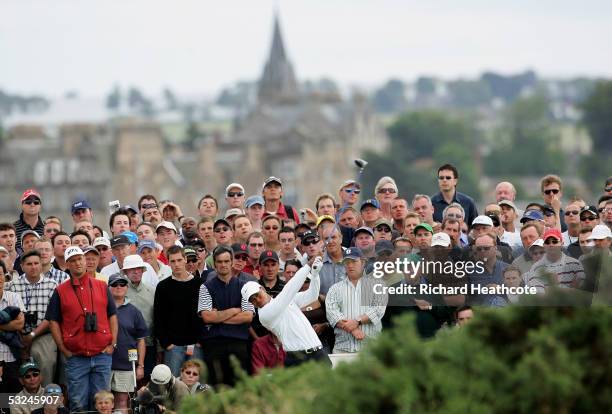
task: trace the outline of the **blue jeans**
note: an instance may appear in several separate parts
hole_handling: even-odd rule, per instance
[[[190,359],[198,359],[203,360],[203,354],[202,349],[199,344],[194,347],[193,355],[186,355],[187,345],[179,346],[181,345],[175,345],[169,350],[164,350],[164,363],[171,369],[172,375],[176,377],[180,376],[180,371],[182,364],[186,361]]]
[[[110,389],[112,356],[105,353],[101,353],[92,357],[78,356],[73,356],[67,359],[65,369],[67,383],[70,411],[95,411],[94,396],[98,391]]]

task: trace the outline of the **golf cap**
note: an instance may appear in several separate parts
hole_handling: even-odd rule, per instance
[[[444,247],[448,247],[451,245],[451,241],[450,237],[447,233],[443,232],[437,232],[439,233],[435,233],[432,237],[431,247],[438,246]]]
[[[489,216],[483,215],[478,215],[472,222],[472,226],[479,225],[483,225],[493,227],[494,225],[492,220]]]
[[[118,281],[122,281],[129,282],[129,279],[124,275],[120,272],[118,272],[111,275],[108,280],[108,285],[111,286],[116,282]]]
[[[386,252],[391,253],[395,252],[394,251],[394,247],[392,242],[388,240],[380,240],[376,242],[375,247],[375,255],[379,255]]]
[[[505,200],[501,200],[498,204],[500,206],[504,205],[509,207],[512,208],[515,212],[519,210],[517,208],[513,201],[503,199]]]
[[[233,188],[238,188],[243,194],[245,191],[245,190],[243,186],[239,183],[232,183],[228,185],[225,190],[225,192],[226,196],[228,192]]]
[[[524,216],[520,219],[520,223],[523,224],[526,222],[531,221],[543,221],[544,219],[543,213],[538,210],[528,210],[522,215]]]
[[[362,226],[355,230],[354,235],[356,237],[358,233],[363,232],[367,233],[373,237],[374,235],[373,231],[370,227],[364,226]]]
[[[350,180],[347,180],[341,185],[339,189],[341,190],[342,189],[349,186],[353,186],[357,188],[361,188],[361,186],[357,181],[353,179],[348,179]]]
[[[418,229],[422,228],[423,229],[424,229],[432,234],[434,233],[432,226],[427,223],[421,223],[414,227],[413,234],[416,235]]]
[[[124,235],[118,235],[120,236],[113,237],[110,241],[111,248],[113,248],[124,245],[131,245],[130,241],[128,237]]]
[[[172,230],[176,233],[178,233],[176,228],[174,224],[168,221],[163,221],[159,223],[156,228],[156,233],[162,228],[164,228]]]
[[[240,254],[248,254],[248,247],[246,244],[242,243],[235,243],[231,246],[233,253],[234,256]]]
[[[316,227],[318,227],[322,222],[326,221],[330,221],[331,223],[335,223],[335,218],[330,215],[321,215],[323,216],[319,216],[316,223]]]
[[[543,235],[542,240],[545,242],[547,239],[552,237],[560,241],[562,241],[562,236],[560,230],[555,228],[551,228],[551,229],[546,230]]]
[[[170,368],[164,364],[159,364],[152,369],[150,380],[155,384],[160,385],[164,385],[170,382],[172,375]]]
[[[91,207],[86,199],[80,199],[82,200],[77,200],[71,204],[71,214],[75,214],[77,210],[86,209],[91,209]]]
[[[216,220],[213,225],[213,229],[217,227],[218,224],[224,224],[229,227],[230,227],[231,230],[231,226],[230,224],[227,220],[223,218],[220,218]]]
[[[34,197],[39,199],[40,201],[41,199],[40,193],[37,190],[33,189],[28,189],[24,191],[22,195],[21,200],[22,203],[27,199],[31,197]]]
[[[372,199],[367,199],[361,203],[360,210],[362,210],[369,205],[375,207],[376,209],[380,209],[380,205],[378,201],[378,200],[371,198]]]
[[[543,247],[544,243],[544,240],[540,238],[534,241],[529,248],[530,250],[533,247]]]
[[[233,216],[240,215],[244,214],[244,211],[238,208],[232,208],[227,210],[224,217],[226,220]]]
[[[272,260],[278,263],[279,262],[279,258],[276,252],[272,250],[267,250],[263,252],[262,252],[258,260],[259,264],[262,264],[267,261]]]
[[[93,242],[92,246],[93,245],[95,247],[101,246],[105,246],[109,248],[111,247],[111,244],[109,240],[105,237],[97,237]]]
[[[123,266],[122,270],[132,269],[137,268],[146,268],[146,265],[142,258],[138,255],[128,255],[124,260],[123,262]]]
[[[591,234],[588,238],[587,240],[601,240],[609,238],[612,238],[612,232],[608,226],[606,225],[599,224],[594,227]]]
[[[245,202],[245,208],[249,208],[255,205],[259,205],[264,206],[265,202],[262,196],[258,195],[253,195],[248,198]]]
[[[149,248],[153,250],[157,250],[157,246],[155,242],[152,240],[140,240],[139,243],[137,251],[139,255],[145,248]]]
[[[92,252],[98,255],[99,257],[100,253],[94,246],[86,246],[82,249],[84,254],[86,254]]]
[[[71,258],[78,255],[84,255],[84,254],[80,247],[76,246],[70,246],[65,250],[64,255],[64,259],[66,262]]]
[[[283,184],[281,179],[278,178],[274,176],[269,176],[264,182],[262,188],[273,182],[275,182],[279,184],[282,187]]]
[[[362,259],[363,255],[360,249],[356,247],[352,247],[345,249],[343,253],[343,261],[347,259],[354,260]]]
[[[21,236],[21,243],[23,246],[23,242],[26,236],[31,235],[35,236],[38,239],[40,239],[40,236],[36,231],[32,230],[27,230],[23,232]]]
[[[586,206],[580,210],[580,216],[581,216],[586,213],[589,213],[597,217],[599,216],[597,209],[595,206]]]
[[[32,370],[40,372],[40,368],[38,364],[34,361],[30,361],[23,363],[19,368],[19,377],[23,377],[27,372]]]
[[[241,289],[241,293],[243,300],[249,301],[252,295],[256,294],[260,291],[261,285],[258,283],[254,281],[247,281],[249,282],[245,283]]]

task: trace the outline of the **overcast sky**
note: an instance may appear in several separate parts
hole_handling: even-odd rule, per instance
[[[16,93],[40,93],[56,96],[73,89],[87,96],[105,95],[115,83],[140,86],[147,93],[156,93],[166,85],[183,94],[214,94],[221,88],[238,80],[259,78],[269,48],[274,8],[278,6],[286,45],[299,79],[330,77],[343,84],[375,85],[395,76],[409,81],[419,75],[428,74],[445,78],[474,77],[484,70],[512,73],[530,68],[547,77],[612,76],[612,1],[518,0],[494,1],[322,0],[228,0],[224,1],[192,0],[161,1],[157,0],[0,0],[0,89]]]

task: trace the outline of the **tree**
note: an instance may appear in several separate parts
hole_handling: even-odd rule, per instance
[[[565,170],[565,156],[560,148],[560,134],[550,121],[548,103],[547,99],[542,94],[518,100],[504,111],[502,125],[493,132],[494,139],[491,152],[485,160],[485,172],[492,175],[541,175],[553,173],[560,174]]]
[[[602,81],[597,83],[594,90],[586,99],[581,106],[583,113],[582,123],[587,129],[591,138],[593,151],[591,155],[584,157],[581,168],[582,176],[593,191],[601,191],[601,184],[604,179],[610,175],[610,160],[612,157],[612,81]]]
[[[121,107],[122,96],[120,88],[118,85],[115,85],[112,91],[107,95],[106,104],[107,109],[112,110],[117,110]]]
[[[382,87],[375,92],[373,98],[373,104],[377,111],[387,113],[394,113],[405,110],[407,106],[407,100],[405,94],[405,85],[401,80],[391,79]]]
[[[178,101],[174,93],[168,88],[164,88],[163,93],[164,99],[166,104],[166,108],[169,110],[174,110],[178,108]]]

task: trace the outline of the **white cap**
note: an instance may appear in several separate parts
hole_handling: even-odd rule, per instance
[[[105,237],[97,237],[93,242],[93,244],[91,244],[95,247],[100,246],[105,246],[109,248],[111,247],[109,239],[108,239]]]
[[[432,236],[431,247],[436,246],[448,247],[451,245],[451,241],[450,237],[447,233],[443,232],[439,232],[437,233],[436,233]]]
[[[225,190],[225,192],[226,196],[230,189],[235,188],[239,188],[244,194],[245,190],[244,187],[239,183],[232,183],[228,185]]]
[[[591,234],[588,238],[587,240],[600,240],[610,238],[612,238],[612,233],[608,226],[607,225],[597,224],[593,229]]]
[[[137,268],[144,268],[146,267],[145,263],[141,257],[142,256],[136,255],[129,255],[127,256],[126,256],[123,262],[123,266],[122,270],[132,269]]]
[[[64,259],[66,262],[72,257],[78,255],[84,255],[84,254],[80,247],[76,246],[69,246],[65,251],[64,255]]]
[[[544,245],[544,240],[540,238],[540,239],[535,240],[531,245],[530,248],[535,246],[538,247],[543,247]]]
[[[227,219],[232,216],[240,215],[244,214],[244,211],[238,208],[231,208],[226,211],[224,218]]]
[[[0,252],[3,252],[9,254],[8,250],[3,246],[0,246]]]
[[[483,215],[479,215],[473,220],[472,225],[472,226],[477,225],[484,225],[493,227],[493,222],[491,218],[487,216]]]
[[[178,232],[174,224],[170,222],[166,221],[163,221],[159,223],[156,228],[156,232],[159,231],[160,228],[164,228],[172,230],[176,233],[178,234]]]
[[[170,382],[172,375],[170,368],[164,364],[159,364],[154,367],[151,373],[151,381],[155,384],[160,385],[164,385]]]
[[[250,281],[246,283],[242,286],[241,292],[242,298],[247,301],[249,300],[251,296],[259,292],[261,286],[258,282]]]

